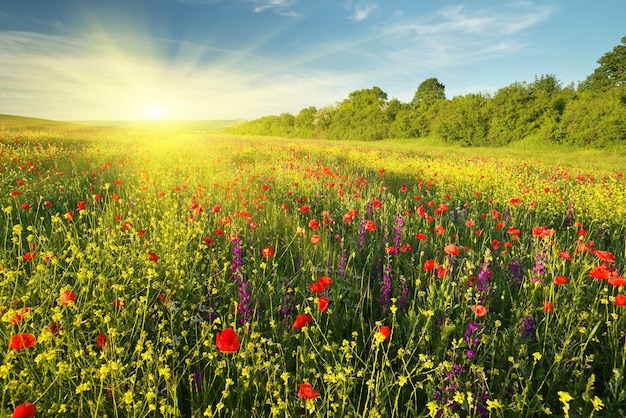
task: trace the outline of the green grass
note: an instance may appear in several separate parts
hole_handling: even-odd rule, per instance
[[[431,144],[427,141],[337,142],[225,136],[179,125],[92,126],[1,116],[0,121],[0,210],[0,378],[3,388],[0,415],[10,415],[17,405],[32,401],[41,416],[91,417],[308,416],[366,417],[435,416],[624,416],[626,399],[623,381],[626,359],[623,273],[626,254],[626,190],[620,154],[575,150],[470,149]],[[19,349],[10,341],[21,334],[31,334],[36,341],[32,347]],[[239,344],[220,340],[233,329]]]

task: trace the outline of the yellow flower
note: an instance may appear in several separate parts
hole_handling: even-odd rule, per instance
[[[599,411],[603,409],[604,407],[604,405],[602,399],[597,396],[595,396],[591,401],[593,405],[595,411]]]

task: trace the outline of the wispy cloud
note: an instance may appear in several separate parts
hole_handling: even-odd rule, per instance
[[[405,60],[411,57],[429,65],[443,67],[473,60],[477,60],[492,56],[515,52],[525,47],[526,42],[521,34],[526,30],[548,19],[553,12],[550,7],[526,2],[518,2],[505,7],[488,9],[475,9],[465,5],[448,6],[429,16],[407,18],[387,25],[384,30],[389,42],[405,45],[405,49],[395,48],[393,54],[403,53]]]
[[[263,12],[269,10],[277,13],[282,15],[289,16],[297,17],[298,15],[296,12],[290,9],[298,0],[252,0],[255,5],[254,10],[257,13]]]
[[[376,4],[369,3],[367,4],[357,4],[351,7],[352,14],[351,19],[358,22],[367,19],[373,11],[377,8]]]
[[[156,105],[169,109],[168,116],[175,119],[223,119],[243,117],[250,119],[269,114],[277,114],[287,111],[295,113],[310,105],[325,105],[342,96],[336,96],[347,79],[337,80],[334,74],[324,74],[314,71],[278,71],[262,57],[258,57],[239,51],[196,51],[196,56],[211,52],[221,56],[217,61],[207,62],[194,61],[192,50],[202,46],[189,44],[183,46],[190,52],[176,62],[164,61],[156,57],[134,55],[115,46],[106,47],[83,35],[78,37],[11,31],[0,31],[0,87],[0,113],[19,114],[65,120],[90,119],[137,119],[145,117],[145,110]]]

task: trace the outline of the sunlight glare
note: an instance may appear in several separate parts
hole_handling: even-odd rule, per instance
[[[161,120],[167,118],[167,108],[161,105],[157,104],[153,104],[145,107],[143,114],[146,119],[155,120]]]

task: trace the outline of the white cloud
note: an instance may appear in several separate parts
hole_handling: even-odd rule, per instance
[[[353,15],[352,13],[351,19],[358,22],[367,19],[368,17],[377,7],[375,4],[357,4],[352,9]]]

